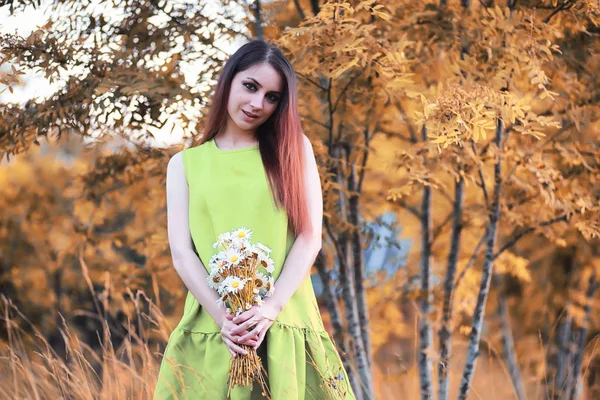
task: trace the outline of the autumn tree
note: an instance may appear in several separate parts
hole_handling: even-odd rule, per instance
[[[138,320],[136,290],[141,289],[166,311],[174,308],[183,295],[183,287],[171,267],[166,236],[164,181],[166,162],[175,149],[154,149],[154,132],[177,125],[184,133],[182,141],[201,129],[198,119],[207,104],[214,78],[229,53],[221,47],[247,34],[243,22],[247,3],[229,2],[215,9],[214,2],[190,2],[184,3],[132,1],[113,2],[100,7],[77,1],[58,1],[49,4],[49,21],[26,37],[6,33],[0,37],[0,83],[6,93],[11,93],[25,72],[42,72],[49,83],[58,82],[60,89],[50,97],[0,105],[0,156],[5,164],[2,171],[4,181],[11,190],[1,192],[3,208],[12,211],[2,215],[2,268],[0,280],[5,295],[22,307],[33,323],[44,327],[44,333],[55,336],[61,342],[57,329],[63,316],[68,315],[67,323],[78,323],[86,342],[96,343],[103,324],[94,318],[114,319],[114,338],[128,334],[125,319]],[[67,157],[60,156],[65,138],[83,143]],[[56,145],[60,149],[43,158],[31,145]],[[37,3],[5,2],[12,12],[23,12]],[[110,303],[113,315],[105,308]]]
[[[561,233],[570,228],[591,244],[599,234],[597,221],[598,199],[594,184],[598,175],[598,151],[593,138],[597,112],[598,88],[591,73],[597,60],[587,57],[574,63],[560,53],[581,50],[581,36],[597,30],[598,8],[592,3],[549,5],[541,11],[509,1],[505,7],[469,4],[426,4],[358,1],[326,3],[316,17],[310,17],[296,1],[299,16],[306,18],[299,28],[285,31],[280,40],[291,53],[306,89],[303,93],[305,124],[322,145],[328,198],[325,226],[329,243],[338,261],[347,326],[337,325],[348,332],[355,346],[369,336],[352,330],[353,315],[358,313],[362,267],[355,251],[348,258],[346,230],[360,233],[360,225],[351,219],[352,198],[361,190],[362,174],[372,169],[368,155],[377,149],[373,139],[377,133],[394,138],[397,151],[397,173],[384,179],[389,188],[388,199],[418,218],[419,245],[414,251],[419,287],[414,289],[420,301],[419,360],[422,399],[433,397],[433,333],[439,317],[438,398],[448,398],[453,326],[457,319],[470,323],[469,349],[458,397],[468,396],[479,351],[486,306],[494,279],[498,315],[502,325],[504,353],[518,397],[525,397],[510,327],[504,281],[508,275],[525,281],[531,272],[515,253],[517,242],[530,235],[544,236],[552,246],[562,246]],[[453,303],[471,298],[477,299],[457,317]],[[344,274],[344,261],[354,262],[354,284]],[[459,283],[479,279],[479,288],[466,290]],[[337,314],[335,301],[329,301],[331,314]],[[446,268],[440,269],[438,259],[446,259]],[[369,207],[358,203],[361,214]],[[330,271],[320,272],[325,282]],[[361,353],[359,345],[349,352]],[[444,285],[432,283],[436,276]],[[582,84],[590,89],[579,92]]]
[[[324,301],[358,399],[374,398],[374,354],[386,347],[386,339],[402,321],[398,312],[375,337],[368,313],[375,308],[366,285],[364,250],[371,238],[365,227],[387,209],[398,213],[405,237],[414,239],[406,266],[380,289],[389,305],[413,298],[418,303],[418,364],[420,398],[432,399],[436,375],[439,400],[450,397],[450,372],[462,370],[458,398],[468,398],[486,325],[497,324],[502,335],[485,338],[500,342],[517,398],[526,397],[517,348],[519,340],[538,333],[549,320],[560,324],[559,332],[542,335],[551,351],[542,369],[555,396],[576,397],[588,336],[599,327],[591,308],[596,294],[599,195],[598,112],[598,5],[591,1],[493,2],[325,1],[297,0],[282,2],[226,2],[210,9],[208,2],[190,3],[123,1],[113,5],[124,12],[122,21],[111,17],[110,11],[87,13],[85,4],[73,1],[56,2],[56,11],[70,8],[69,18],[51,22],[28,37],[2,36],[2,65],[12,65],[1,77],[9,88],[25,70],[42,69],[49,80],[62,80],[65,86],[49,99],[0,106],[0,148],[7,157],[23,152],[46,136],[57,137],[63,132],[83,136],[99,145],[118,135],[129,145],[122,151],[97,154],[83,171],[78,188],[84,196],[60,200],[72,203],[72,208],[57,208],[57,215],[74,214],[86,231],[84,251],[68,256],[87,265],[95,283],[116,296],[131,286],[148,288],[160,302],[169,267],[164,227],[161,180],[171,148],[159,149],[148,146],[153,130],[176,121],[185,134],[182,141],[194,142],[202,131],[202,117],[216,73],[226,56],[223,44],[248,34],[278,42],[292,61],[300,79],[300,103],[304,130],[312,140],[319,163],[324,191],[324,247],[314,267],[324,285]],[[461,336],[456,328],[468,334],[466,365],[456,365],[452,344]],[[542,315],[526,304],[515,306],[514,300],[531,299],[551,304]],[[191,81],[184,71],[201,64]],[[516,327],[511,316],[528,320]],[[108,273],[106,265],[115,266],[119,273]],[[553,281],[544,291],[537,284]]]

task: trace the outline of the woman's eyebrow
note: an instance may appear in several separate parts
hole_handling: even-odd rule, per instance
[[[251,77],[248,77],[246,78],[254,82],[258,87],[262,87],[262,86],[258,81]],[[281,95],[282,94],[278,91],[271,91],[270,93]]]

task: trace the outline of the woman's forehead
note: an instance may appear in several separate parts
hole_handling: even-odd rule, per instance
[[[269,63],[260,63],[254,65],[243,71],[240,71],[238,74],[241,79],[251,79],[255,81],[263,88],[267,91],[276,91],[281,92],[283,88],[283,82],[279,72],[273,68]]]

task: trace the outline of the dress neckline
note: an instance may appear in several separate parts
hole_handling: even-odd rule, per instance
[[[239,148],[233,149],[222,149],[217,146],[216,141],[214,138],[210,140],[210,143],[212,143],[213,148],[217,150],[220,153],[228,154],[237,153],[255,150],[259,149],[259,145],[258,144],[246,147]]]

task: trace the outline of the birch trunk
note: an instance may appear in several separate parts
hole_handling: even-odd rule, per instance
[[[508,303],[504,286],[504,282],[501,277],[496,275],[494,278],[496,281],[499,293],[498,315],[500,319],[502,334],[502,342],[504,359],[507,365],[513,386],[518,399],[523,400],[527,398],[525,389],[523,383],[515,349],[514,338],[512,333]]]
[[[344,300],[344,306],[350,343],[350,347],[352,350],[352,357],[359,379],[353,386],[357,399],[368,399],[372,398],[372,384],[365,351],[363,345],[360,323],[358,316],[355,288],[352,270],[347,256],[349,248],[350,242],[348,233],[345,232],[340,235],[340,246],[345,255],[340,261],[340,279]]]
[[[494,186],[493,201],[489,217],[490,222],[487,237],[486,249],[479,293],[474,311],[466,361],[460,386],[458,399],[462,400],[466,400],[469,393],[477,359],[479,355],[479,347],[485,311],[485,307],[490,287],[493,270],[493,261],[500,215],[500,200],[502,181],[501,173],[502,161],[502,150],[504,127],[501,119],[497,121],[496,133],[494,142],[498,149],[498,153],[496,163],[494,169]]]
[[[349,222],[353,225],[353,229],[351,237],[352,247],[352,257],[354,269],[354,280],[357,303],[357,307],[363,343],[369,368],[372,368],[371,346],[370,339],[370,327],[365,282],[366,278],[365,274],[364,255],[364,251],[362,243],[363,237],[360,229],[359,208],[359,203],[360,199],[357,190],[356,165],[352,163],[350,176],[348,180],[348,187],[350,192],[349,205]]]
[[[556,337],[556,344],[558,351],[556,361],[556,373],[554,382],[553,399],[558,400],[562,398],[565,387],[568,372],[571,366],[568,359],[570,339],[572,330],[572,324],[571,307],[570,303],[566,306],[567,314],[563,322],[560,324],[558,334]]]
[[[455,184],[455,197],[453,207],[453,223],[451,236],[450,251],[448,257],[447,268],[444,283],[444,290],[442,320],[440,329],[438,334],[439,338],[440,358],[438,366],[438,400],[447,400],[449,395],[449,374],[448,376],[451,352],[452,319],[453,301],[452,301],[454,285],[460,248],[462,225],[462,217],[464,186],[464,179],[461,177]]]
[[[430,318],[432,303],[431,283],[432,279],[431,272],[431,227],[432,223],[431,206],[432,191],[430,186],[424,186],[423,191],[421,210],[421,257],[420,268],[421,282],[420,305],[419,336],[419,368],[421,400],[429,400],[433,398],[432,379],[432,362],[429,355],[431,351],[433,343],[433,336]],[[427,139],[425,126],[422,129],[422,139],[425,143]]]
[[[255,0],[255,2],[252,8],[255,18],[255,22],[256,38],[263,40],[264,40],[263,25],[262,15],[261,4],[260,0]]]
[[[598,287],[598,284],[596,280],[596,274],[594,271],[590,277],[588,289],[586,293],[586,302],[584,308],[584,320],[578,331],[578,341],[574,356],[574,360],[572,386],[568,388],[569,394],[569,399],[572,400],[579,398],[580,390],[582,383],[581,371],[587,338],[587,332],[589,324],[593,298]]]
[[[350,365],[348,357],[348,353],[349,349],[347,337],[344,331],[341,314],[333,282],[329,273],[330,269],[327,267],[325,255],[321,250],[314,262],[323,285],[323,292],[325,305],[329,313],[333,329],[333,337],[336,344],[339,348],[341,352],[341,357],[346,371],[350,374]]]
[[[357,398],[368,399],[373,398],[372,381],[368,361],[364,347],[357,304],[357,298],[355,288],[354,275],[350,255],[350,249],[351,239],[350,234],[346,229],[340,233],[338,244],[339,249],[340,281],[342,288],[344,300],[344,307],[352,357],[360,382],[356,382],[353,387]],[[339,198],[342,218],[348,221],[348,203],[344,191],[339,190]],[[336,178],[338,185],[343,186],[347,184],[342,166],[339,166],[336,170]],[[339,160],[346,160],[344,149],[340,146],[335,146],[334,151],[334,156]]]

